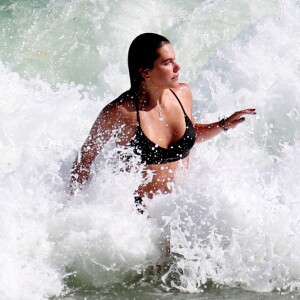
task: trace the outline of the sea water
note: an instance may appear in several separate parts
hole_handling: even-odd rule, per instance
[[[0,0],[0,300],[32,299],[207,299],[288,299],[300,297],[300,79],[300,2],[291,0],[219,0],[213,1],[187,0],[146,1],[128,0]],[[177,61],[181,65],[180,80],[189,84],[194,95],[194,117],[199,122],[212,122],[243,108],[255,107],[258,115],[249,117],[237,128],[192,148],[188,173],[179,167],[174,192],[169,195],[159,195],[150,202],[147,215],[138,215],[133,208],[133,193],[141,179],[141,170],[138,165],[130,172],[116,172],[122,165],[116,158],[117,149],[111,141],[93,165],[93,178],[89,184],[72,198],[67,195],[70,168],[95,119],[103,107],[128,88],[127,50],[134,37],[142,32],[157,32],[169,38],[175,48]]]

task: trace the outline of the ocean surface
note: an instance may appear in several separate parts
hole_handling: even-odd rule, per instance
[[[300,299],[300,33],[300,1],[288,0],[163,0],[0,0],[0,300],[82,299],[273,299]],[[120,165],[113,142],[109,143],[94,164],[92,181],[72,199],[67,195],[70,168],[96,117],[103,107],[128,88],[127,51],[132,40],[142,32],[157,32],[170,39],[176,52],[177,61],[181,66],[180,81],[190,84],[194,98],[194,116],[198,122],[211,122],[244,108],[255,107],[258,115],[248,117],[242,125],[192,149],[188,173],[179,167],[173,194],[157,196],[149,205],[148,215],[137,215],[133,207],[133,193],[141,178],[141,171],[138,166],[128,173],[116,172]]]

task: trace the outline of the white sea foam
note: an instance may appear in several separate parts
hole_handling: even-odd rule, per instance
[[[1,217],[0,248],[1,254],[0,289],[3,299],[37,299],[62,293],[64,289],[64,280],[71,272],[84,285],[99,287],[117,283],[127,283],[153,265],[162,264],[169,238],[173,255],[170,270],[161,277],[166,289],[171,287],[188,292],[198,292],[208,281],[258,291],[271,291],[275,289],[294,289],[299,287],[300,268],[299,261],[299,151],[299,81],[299,7],[292,1],[239,1],[191,1],[183,5],[181,1],[149,1],[143,5],[133,0],[120,3],[104,1],[73,1],[44,1],[39,6],[29,1],[3,4],[0,8],[0,20],[7,25],[0,35],[5,47],[1,47],[0,82],[0,176]],[[189,173],[178,172],[177,187],[172,195],[158,196],[149,205],[150,220],[134,212],[132,195],[141,177],[139,168],[130,173],[115,173],[114,146],[109,144],[97,161],[92,182],[72,200],[66,194],[69,169],[94,120],[103,106],[128,87],[125,53],[132,38],[142,31],[156,31],[167,35],[174,43],[182,69],[182,77],[191,83],[195,99],[195,117],[204,122],[211,122],[240,108],[256,107],[257,117],[248,117],[245,123],[211,141],[196,146],[191,153]],[[43,22],[47,25],[45,31],[40,29]],[[29,19],[27,12],[34,11]],[[174,280],[174,273],[180,279]]]

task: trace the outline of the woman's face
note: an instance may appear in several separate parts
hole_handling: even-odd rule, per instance
[[[172,46],[170,44],[166,44],[161,47],[157,49],[158,57],[155,61],[152,69],[148,69],[147,71],[149,79],[146,80],[158,88],[174,88],[178,86],[178,79],[180,67],[175,61],[175,53]]]

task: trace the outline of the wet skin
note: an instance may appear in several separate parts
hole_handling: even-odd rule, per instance
[[[138,90],[132,91],[127,91],[110,103],[101,111],[90,132],[72,169],[70,191],[72,195],[76,188],[88,180],[91,164],[109,139],[114,136],[119,146],[128,146],[135,135],[137,128],[137,120],[136,103],[138,103],[140,122],[140,126],[144,134],[155,144],[163,148],[167,148],[179,141],[185,133],[186,127],[184,114],[180,105],[170,90],[174,91],[180,100],[187,115],[193,123],[196,133],[196,142],[201,142],[211,138],[223,131],[219,122],[204,124],[195,123],[192,117],[192,93],[188,86],[178,81],[180,66],[176,63],[174,50],[171,44],[166,44],[157,49],[158,57],[155,61],[152,69],[141,70],[141,74],[144,80]],[[137,189],[139,196],[152,198],[157,193],[168,193],[172,191],[172,183],[175,179],[175,174],[179,164],[186,168],[188,164],[188,157],[182,160],[164,164],[152,165],[144,165],[144,180]],[[228,129],[234,128],[245,120],[244,115],[255,115],[255,109],[246,109],[234,113],[221,124]],[[146,175],[150,170],[153,178],[149,181]]]

